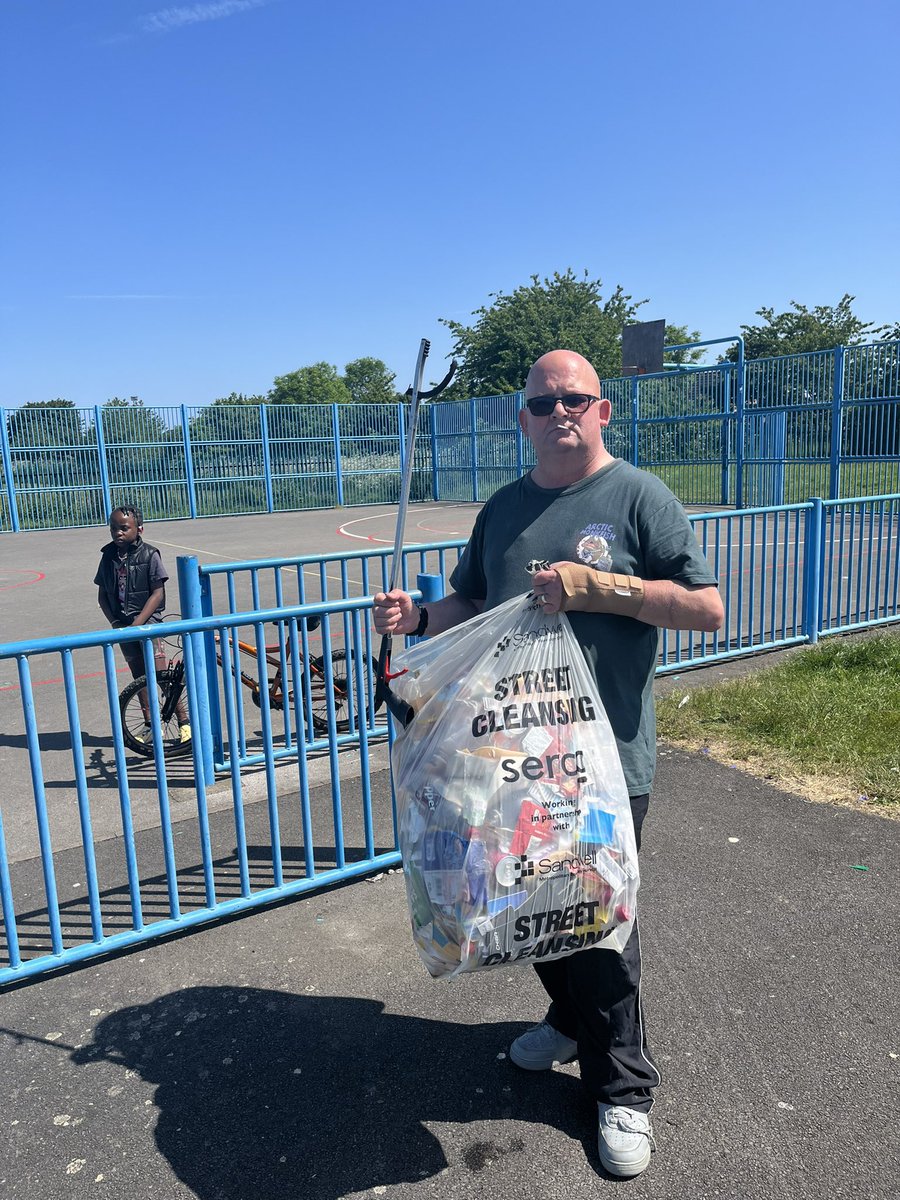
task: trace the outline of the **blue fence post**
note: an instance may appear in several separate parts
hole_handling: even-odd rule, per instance
[[[516,393],[515,433],[516,439],[516,479],[521,478],[524,472],[524,435],[518,420],[518,411],[521,406],[524,394],[521,391]]]
[[[193,676],[196,684],[193,695],[189,695],[189,712],[193,738],[200,738],[204,779],[206,785],[212,785],[215,781],[211,715],[212,708],[211,699],[212,691],[207,674],[207,660],[203,650],[204,635],[191,633],[186,635],[185,656],[190,655],[193,665]],[[203,616],[200,581],[199,564],[196,556],[184,555],[176,558],[178,585],[182,618],[194,620]]]
[[[20,532],[20,527],[15,493],[14,478],[7,425],[7,418],[5,410],[0,407],[0,449],[2,453],[3,470],[7,494],[11,528],[13,532]]]
[[[631,463],[636,467],[640,466],[639,456],[639,376],[633,376],[631,383],[631,430],[632,446]]]
[[[730,440],[731,418],[730,412],[731,396],[731,371],[726,367],[723,374],[724,383],[723,394],[723,413],[721,431],[721,459],[722,463],[721,482],[721,493],[720,502],[723,507],[727,507],[729,503],[730,471]]]
[[[437,430],[437,407],[434,403],[428,406],[429,421],[432,485],[432,497],[434,501],[440,500],[439,487],[440,483],[438,469]]]
[[[21,965],[21,959],[15,915],[15,908],[9,869],[8,857],[2,819],[2,812],[0,812],[0,903],[7,946],[8,970],[15,970]]]
[[[218,664],[214,631],[209,631],[203,635],[204,652],[206,664],[206,677],[209,700],[210,727],[214,754],[217,761],[223,761],[224,744],[222,718],[218,686],[216,685]],[[201,614],[205,617],[214,615],[211,579],[209,575],[201,574],[200,579]]]
[[[109,519],[111,511],[111,504],[105,439],[103,427],[102,407],[94,405],[96,441],[97,439],[98,461],[103,502],[104,518]]]
[[[841,460],[845,366],[845,347],[841,345],[834,348],[831,434],[830,455],[830,477],[829,498],[835,500],[841,498]]]
[[[47,907],[47,916],[50,927],[52,953],[58,957],[64,951],[49,819],[47,810],[46,795],[29,662],[27,654],[17,655],[19,683],[33,791]]]
[[[433,603],[443,598],[443,579],[441,575],[418,573],[416,579],[416,585],[421,594],[424,603]]]
[[[824,529],[823,514],[823,502],[821,498],[810,498],[811,508],[807,510],[804,546],[803,577],[803,595],[804,633],[808,642],[815,645],[819,637],[821,617],[822,585],[824,547],[823,542]]]
[[[339,507],[344,507],[344,495],[342,469],[341,446],[340,427],[337,403],[332,403],[331,407],[332,413],[332,430],[334,445],[334,455],[336,490],[336,502]]]
[[[197,515],[194,476],[192,458],[192,451],[189,428],[189,421],[186,406],[181,404],[182,436],[185,457],[186,477],[190,517],[195,519]]]
[[[472,501],[478,501],[478,457],[477,434],[477,412],[475,399],[471,399],[469,403],[470,409],[470,423],[471,427],[470,436],[472,475]]]
[[[771,505],[783,506],[785,502],[785,464],[787,445],[787,415],[783,410],[771,414],[774,425],[772,433],[773,453],[773,462],[774,466],[772,475],[773,487],[772,497],[767,503]]]
[[[260,428],[262,444],[267,512],[272,513],[274,509],[271,468],[267,411],[267,407],[264,403],[259,406],[260,412]]]
[[[744,507],[743,492],[744,436],[745,376],[745,363],[743,338],[737,339],[738,351],[736,378],[735,412],[736,430],[735,436],[736,454],[735,477],[735,505],[738,509]]]

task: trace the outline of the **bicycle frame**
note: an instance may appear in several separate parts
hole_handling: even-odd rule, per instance
[[[270,705],[279,710],[283,708],[285,701],[290,704],[293,700],[293,691],[285,692],[283,684],[281,649],[280,642],[264,646],[266,663],[276,669],[274,675],[267,680]],[[300,651],[299,662],[301,674],[301,685],[315,681],[325,685],[327,681],[326,672],[316,659],[305,657]],[[241,668],[237,674],[241,681],[251,692],[254,701],[258,706],[261,689],[261,681]],[[236,649],[259,661],[259,656],[256,645],[237,639]],[[346,700],[349,689],[342,688],[333,676],[334,691],[336,700]],[[215,634],[217,664],[223,666],[223,659],[219,647],[219,635]],[[236,663],[232,663],[232,670],[234,674]]]
[[[337,730],[368,725],[370,718],[368,707],[356,711],[356,672],[366,667],[350,648],[332,649],[330,660],[298,652],[298,658],[290,657],[298,665],[298,680],[305,723],[313,736],[320,736],[329,731],[333,720]],[[258,648],[256,644],[239,639],[236,628],[224,644],[221,632],[213,631],[216,661],[222,668],[228,660],[230,675],[248,689],[255,706],[261,709],[264,684],[268,710],[289,712],[296,699],[294,687],[286,676],[289,664],[284,639]],[[178,729],[183,729],[182,710],[186,687],[186,667],[181,639],[167,643],[175,652],[156,664],[156,677],[159,687],[160,717],[164,730],[178,714]],[[146,757],[153,757],[146,736],[129,727],[125,733],[126,742],[132,750]],[[272,675],[261,680],[239,665],[241,652],[275,670]],[[127,705],[134,699],[130,693],[137,684],[146,689],[147,679],[142,677],[123,690],[119,697],[124,729]],[[174,756],[187,752],[185,739],[167,739],[165,753]],[[225,653],[226,645],[233,650],[233,656]]]

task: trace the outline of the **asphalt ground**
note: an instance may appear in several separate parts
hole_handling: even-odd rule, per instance
[[[412,947],[401,874],[384,874],[206,927],[8,990],[0,999],[0,1194],[10,1200],[94,1196],[128,1200],[336,1200],[348,1197],[578,1197],[601,1194],[680,1200],[813,1198],[895,1200],[900,1178],[900,946],[898,842],[900,824],[857,810],[813,805],[711,760],[662,747],[656,793],[645,825],[640,904],[645,964],[644,999],[653,1050],[665,1078],[653,1115],[658,1148],[645,1175],[628,1183],[608,1179],[597,1161],[594,1107],[579,1085],[577,1062],[543,1075],[519,1072],[506,1057],[509,1041],[544,1013],[543,992],[529,966],[506,967],[448,982],[431,980]],[[378,843],[386,837],[387,771],[373,776]],[[265,838],[250,834],[253,869],[265,872]],[[348,846],[361,846],[360,829],[349,828]],[[333,848],[322,846],[316,858],[325,865]],[[264,833],[264,803],[253,817]]]
[[[15,988],[0,996],[0,1125],[0,1196],[199,1197],[203,1200],[374,1195],[588,1195],[605,1188],[654,1197],[895,1197],[900,1191],[897,898],[899,825],[860,811],[814,806],[709,760],[663,749],[655,799],[645,828],[641,901],[646,1003],[653,1047],[666,1080],[653,1116],[659,1148],[646,1175],[626,1185],[606,1179],[596,1159],[594,1110],[578,1084],[576,1063],[545,1076],[519,1073],[505,1056],[508,1042],[544,1012],[543,992],[530,968],[507,968],[447,983],[431,981],[413,950],[400,874],[351,884],[203,928]],[[34,637],[96,626],[91,580],[103,530],[5,536],[0,603],[3,635]],[[314,535],[318,552],[350,548],[320,513],[148,527],[173,571],[175,552],[230,559],[305,552],[298,529]],[[152,781],[137,796],[146,921],[166,915],[166,900]],[[203,902],[188,777],[174,828],[184,908]],[[64,927],[84,926],[83,870],[75,839],[57,855]],[[235,854],[225,795],[213,798],[212,827],[219,895],[236,894]],[[121,849],[111,826],[97,848],[107,917],[118,899],[127,925]],[[248,804],[251,878],[262,887],[270,877],[266,804]],[[387,773],[381,758],[372,781],[378,848],[390,846]],[[16,877],[39,915],[42,893],[38,860],[22,855]],[[368,544],[392,544],[392,510],[364,514]],[[441,533],[422,531],[421,542],[467,535],[456,512]],[[348,793],[348,859],[363,845]],[[283,829],[289,829],[297,798],[279,785]],[[313,808],[327,811],[331,793],[324,781],[313,793]],[[715,675],[754,669],[748,660],[711,669]],[[333,863],[334,846],[316,846],[317,865]],[[303,873],[286,842],[285,875]],[[699,682],[708,672],[690,672],[678,684]],[[10,755],[3,753],[8,796]]]
[[[159,548],[172,582],[167,586],[167,611],[177,610],[176,557],[192,553],[201,563],[230,562],[393,547],[397,509],[395,505],[345,509],[319,510],[165,522],[146,522],[144,538]],[[102,548],[110,539],[106,528],[89,527],[1,535],[0,542],[0,643],[81,633],[108,627],[97,604],[97,587],[93,584]],[[410,504],[403,542],[407,545],[467,539],[481,504]]]

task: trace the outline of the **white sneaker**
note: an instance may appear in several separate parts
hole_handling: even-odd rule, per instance
[[[148,743],[152,742],[152,725],[147,722],[139,732],[135,734],[135,740],[141,743]]]
[[[568,1062],[577,1055],[577,1042],[558,1031],[546,1021],[536,1025],[514,1040],[510,1047],[510,1057],[514,1064],[525,1070],[542,1071]]]
[[[598,1102],[599,1129],[598,1136],[598,1150],[601,1163],[610,1175],[625,1178],[636,1176],[645,1170],[649,1163],[651,1152],[655,1147],[649,1115],[624,1106],[614,1106]]]

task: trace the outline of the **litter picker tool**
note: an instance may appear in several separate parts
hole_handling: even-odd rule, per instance
[[[405,524],[414,462],[415,441],[420,401],[434,398],[444,391],[451,381],[457,368],[457,361],[453,360],[445,377],[430,391],[421,391],[425,362],[430,350],[430,342],[423,338],[420,343],[412,387],[405,393],[410,399],[407,422],[405,459],[402,473],[400,498],[388,590],[392,591],[399,581]],[[406,727],[413,718],[413,709],[393,693],[390,687],[390,659],[392,635],[383,635],[376,670],[375,704],[376,710],[383,702],[401,727]]]

